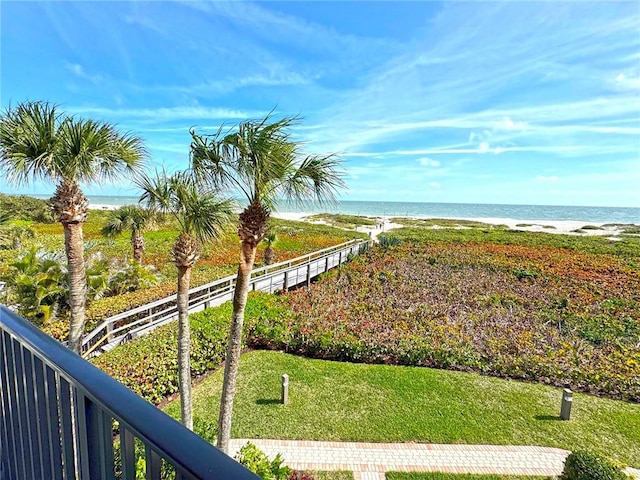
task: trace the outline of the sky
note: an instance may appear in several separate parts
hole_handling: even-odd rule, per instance
[[[150,153],[149,165],[173,171],[187,168],[191,127],[199,133],[213,133],[222,125],[232,126],[244,120],[260,118],[274,109],[277,116],[301,116],[292,133],[309,154],[339,153],[347,187],[339,196],[344,200],[356,200],[557,205],[640,206],[640,1],[500,1],[340,2],[336,1],[280,2],[161,1],[141,2],[0,2],[0,107],[4,110],[25,100],[45,100],[58,104],[65,113],[110,122],[143,138]],[[114,184],[83,186],[86,193],[97,195],[136,195],[127,181]],[[37,183],[17,188],[0,179],[0,192],[53,194],[54,185]]]

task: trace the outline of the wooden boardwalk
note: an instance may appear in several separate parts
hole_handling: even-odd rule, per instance
[[[249,289],[271,293],[305,284],[308,285],[312,279],[323,273],[344,263],[356,255],[369,248],[371,240],[353,240],[287,261],[255,269],[252,273]],[[177,319],[176,294],[144,305],[108,318],[83,338],[82,351],[85,358],[93,357],[149,332],[158,327]],[[232,299],[237,275],[233,275],[190,289],[188,306],[190,314],[219,305]]]

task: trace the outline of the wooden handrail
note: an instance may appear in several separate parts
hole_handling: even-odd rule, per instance
[[[119,313],[104,320],[91,332],[85,336],[82,344],[85,358],[95,352],[109,340],[116,338],[115,334],[129,330],[124,336],[146,329],[152,324],[164,321],[177,314],[176,295],[172,295],[134,308],[128,311]],[[346,250],[354,251],[352,248],[370,244],[370,240],[361,240],[355,239],[334,246],[325,248],[302,256],[275,264],[261,267],[253,271],[251,279],[252,284],[275,277],[294,268],[307,264],[309,265],[309,276],[312,262],[326,258]],[[189,290],[189,310],[206,304],[228,293],[233,289],[237,275],[231,275],[194,288]],[[151,312],[146,317],[134,319],[114,329],[115,324],[124,321],[144,312]],[[154,309],[165,305],[172,305],[158,312],[153,312]],[[206,290],[210,290],[206,294],[197,298],[191,297]],[[131,330],[134,325],[141,325]]]

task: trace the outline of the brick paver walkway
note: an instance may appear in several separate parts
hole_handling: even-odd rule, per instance
[[[248,441],[254,443],[271,458],[280,453],[289,467],[302,470],[344,470],[353,471],[355,480],[384,480],[386,471],[435,471],[457,473],[486,473],[551,476],[561,474],[568,451],[556,448],[531,446],[459,445],[426,444],[414,443],[368,443],[303,441],[252,439],[234,439],[229,446],[233,457],[238,449]]]

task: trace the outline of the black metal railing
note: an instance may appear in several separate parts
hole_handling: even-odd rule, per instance
[[[0,480],[53,479],[107,480],[112,479],[133,480],[143,464],[146,479],[223,479],[254,480],[258,478],[238,463],[98,369],[0,304]]]

